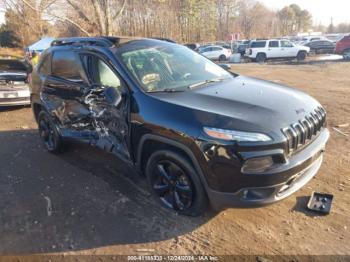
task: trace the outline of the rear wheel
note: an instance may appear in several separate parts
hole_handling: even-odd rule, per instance
[[[207,207],[208,203],[207,196],[200,180],[197,174],[189,161],[179,154],[168,150],[161,150],[152,154],[147,163],[145,172],[152,190],[163,206],[184,215],[197,216],[203,214]]]
[[[52,153],[59,153],[62,148],[62,140],[57,130],[53,121],[52,121],[51,117],[47,112],[43,111],[41,111],[38,116],[38,121],[39,135],[47,150]]]
[[[350,60],[350,49],[348,49],[344,51],[343,54],[342,53],[344,59],[346,60]]]
[[[219,60],[221,62],[223,62],[227,60],[226,56],[224,55],[220,55]]]
[[[302,61],[305,60],[307,53],[304,51],[300,51],[297,55],[297,59],[298,61]]]
[[[256,61],[259,63],[264,63],[266,60],[266,54],[262,53],[258,53],[256,57]]]

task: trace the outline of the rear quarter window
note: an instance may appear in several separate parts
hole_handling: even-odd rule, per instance
[[[273,47],[279,47],[279,41],[270,41],[269,43],[269,47],[275,48]]]
[[[250,46],[252,48],[264,48],[266,45],[266,41],[259,41],[257,42],[252,42]]]

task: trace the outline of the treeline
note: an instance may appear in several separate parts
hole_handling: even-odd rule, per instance
[[[241,38],[254,38],[269,37],[293,34],[297,32],[312,29],[312,18],[310,13],[294,4],[286,7],[276,12],[269,9],[258,1],[252,0],[123,0],[3,0],[3,8],[5,12],[5,23],[0,30],[0,44],[11,46],[25,46],[46,35],[58,37],[63,36],[125,35],[132,36],[161,37],[168,38],[181,42],[198,42],[220,40],[226,40],[231,33],[239,33]]]

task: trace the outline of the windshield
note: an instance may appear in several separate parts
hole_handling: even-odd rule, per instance
[[[146,92],[173,91],[183,91],[200,83],[209,83],[233,78],[234,76],[219,66],[195,52],[186,47],[179,45],[157,41],[139,40],[117,49],[116,54],[128,70],[134,77]]]

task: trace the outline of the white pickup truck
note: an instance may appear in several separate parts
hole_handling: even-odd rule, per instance
[[[309,47],[297,45],[287,40],[271,39],[273,40],[262,40],[252,41],[249,46],[247,50],[245,56],[251,59],[260,63],[264,62],[268,59],[288,59],[295,58],[299,61],[304,60],[310,51]]]

